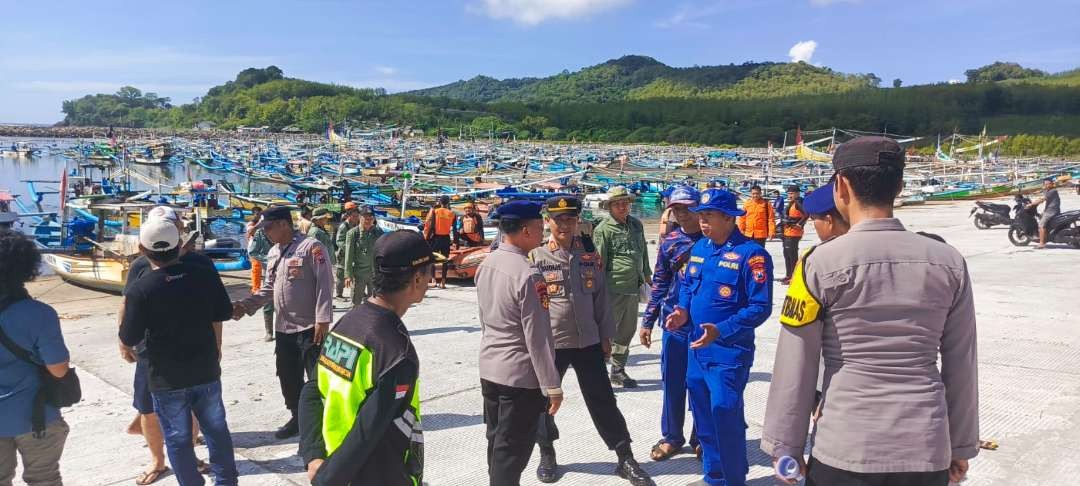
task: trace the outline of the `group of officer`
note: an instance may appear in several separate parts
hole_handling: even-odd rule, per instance
[[[961,479],[977,449],[977,391],[973,310],[970,283],[962,257],[951,246],[907,232],[891,213],[891,199],[902,183],[903,151],[893,142],[880,139],[850,141],[835,154],[836,181],[812,194],[802,206],[822,234],[850,232],[807,253],[796,266],[782,315],[783,321],[761,448],[776,458],[791,454],[809,476],[810,484],[940,485]],[[562,378],[573,366],[584,401],[599,435],[618,458],[614,473],[635,485],[653,484],[633,456],[627,423],[618,407],[606,367],[618,331],[602,254],[577,225],[582,202],[572,196],[556,196],[542,204],[512,200],[496,209],[501,241],[481,265],[475,278],[482,337],[478,368],[486,429],[489,483],[494,486],[517,486],[537,443],[541,451],[537,479],[550,483],[560,479],[554,444],[559,435],[554,418],[564,401]],[[712,188],[699,193],[688,185],[673,190],[668,202],[679,225],[660,244],[651,293],[638,338],[648,348],[657,322],[665,327],[661,357],[664,392],[660,439],[650,457],[662,461],[680,452],[685,442],[682,424],[687,394],[704,475],[695,485],[744,485],[749,471],[743,396],[755,355],[755,330],[773,314],[773,262],[765,247],[739,231],[736,219],[745,214],[730,191]],[[434,259],[430,245],[417,233],[399,231],[379,237],[374,244],[372,295],[343,317],[328,335],[321,315],[314,316],[317,366],[298,403],[303,455],[314,484],[419,485],[422,481],[423,441],[416,381],[420,364],[401,317],[424,297]],[[285,272],[273,269],[261,293],[238,304],[238,310],[256,309],[277,287],[278,279],[324,281],[317,246],[270,224],[267,235],[280,246],[268,261],[286,260]],[[817,442],[808,467],[801,458],[811,414],[819,416]],[[821,358],[825,369],[819,406],[813,403]],[[860,181],[864,171],[883,167],[886,175]],[[934,365],[939,351],[943,361],[940,375]],[[896,188],[873,185],[894,179]],[[926,288],[903,284],[920,280]],[[545,242],[544,223],[552,234]]]

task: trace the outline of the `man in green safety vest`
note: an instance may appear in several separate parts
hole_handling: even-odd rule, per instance
[[[418,393],[419,360],[401,318],[411,305],[422,301],[426,293],[433,258],[431,248],[417,232],[401,230],[381,236],[375,243],[373,283],[374,295],[343,316],[326,337],[318,360],[317,379],[306,384],[301,394],[299,415],[301,438],[300,452],[313,485],[421,486],[423,470],[423,442]]]

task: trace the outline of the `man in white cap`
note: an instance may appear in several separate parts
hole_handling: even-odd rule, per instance
[[[148,387],[164,436],[170,463],[180,485],[200,485],[204,483],[193,448],[192,414],[199,420],[210,453],[211,469],[217,484],[236,485],[238,476],[231,437],[226,421],[225,410],[221,395],[220,340],[220,323],[232,315],[232,306],[224,285],[214,271],[203,266],[183,262],[180,257],[180,232],[173,222],[163,218],[147,220],[139,230],[140,251],[149,261],[151,270],[132,283],[125,293],[125,305],[118,336],[127,355],[134,353],[133,347],[145,340],[148,365]]]
[[[146,347],[144,341],[131,348],[121,344],[121,356],[125,361],[136,364],[133,385],[133,406],[137,412],[137,417],[128,429],[130,433],[143,436],[151,456],[151,461],[143,472],[137,476],[137,482],[148,484],[153,482],[168,470],[165,464],[164,441],[149,387],[149,372],[150,364],[146,355]],[[143,276],[153,270],[149,258],[141,255],[130,264],[125,284],[124,295]],[[145,217],[146,224],[156,221],[164,221],[174,225],[181,233],[181,219],[173,208],[166,206],[157,206],[150,210]],[[179,253],[181,262],[206,268],[217,274],[214,264],[210,258],[198,252],[188,251],[185,245],[181,245]],[[117,319],[122,323],[126,301],[122,301]],[[209,470],[209,466],[200,460],[199,469],[205,471]],[[193,425],[193,436],[199,436],[198,422]],[[214,329],[220,329],[221,323],[217,322]]]

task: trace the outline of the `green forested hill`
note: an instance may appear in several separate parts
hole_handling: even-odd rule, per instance
[[[549,77],[498,80],[484,76],[409,93],[414,95],[440,97],[477,102],[573,103],[588,103],[661,98],[758,99],[808,94],[841,92],[876,86],[880,80],[872,75],[846,75],[804,63],[748,63],[737,65],[673,68],[647,56],[626,56],[573,72],[565,72]]]
[[[240,126],[268,126],[272,131],[292,127],[311,133],[323,132],[331,121],[337,126],[375,121],[412,126],[432,135],[441,130],[479,138],[510,133],[520,139],[761,146],[770,141],[779,143],[786,130],[841,128],[918,135],[977,133],[985,126],[992,135],[1028,134],[1052,138],[1026,141],[1018,152],[1040,151],[1046,155],[1071,155],[1079,145],[1059,138],[1080,136],[1080,70],[1051,75],[1009,63],[998,63],[969,71],[969,83],[880,88],[876,75],[845,75],[826,68],[799,63],[755,63],[697,68],[672,68],[645,56],[627,56],[573,73],[500,81],[486,76],[419,92],[388,94],[380,88],[358,88],[290,78],[277,67],[247,69],[188,104],[174,106],[169,98],[128,86],[113,94],[90,95],[63,103],[66,125],[192,128],[199,122],[212,122],[224,130]]]

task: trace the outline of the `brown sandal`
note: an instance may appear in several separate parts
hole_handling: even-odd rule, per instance
[[[164,473],[169,471],[169,467],[164,467],[158,470],[140,473],[135,480],[135,485],[144,486],[152,484],[158,481]]]
[[[197,470],[200,474],[205,475],[209,475],[211,472],[211,466],[207,462],[202,460],[198,460],[197,465]]]
[[[654,461],[663,461],[679,453],[679,449],[666,442],[661,440],[652,447],[650,454],[650,458]],[[666,452],[663,447],[661,447],[665,445],[671,448]]]

